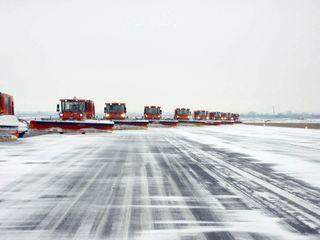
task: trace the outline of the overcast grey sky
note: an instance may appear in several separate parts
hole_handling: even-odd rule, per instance
[[[105,101],[116,101],[127,102],[129,111],[142,111],[144,105],[161,105],[165,111],[171,111],[176,107],[183,106],[198,109],[244,112],[251,111],[272,112],[272,105],[279,111],[297,111],[320,112],[319,96],[320,88],[320,0],[271,0],[267,1],[251,0],[103,0],[53,0],[0,0],[0,91],[13,94],[17,111],[54,111],[58,99],[75,96],[92,99],[96,102],[97,111],[102,113]]]

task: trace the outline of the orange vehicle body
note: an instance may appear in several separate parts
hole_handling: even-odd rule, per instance
[[[127,118],[126,111],[126,104],[124,103],[106,103],[106,107],[104,108],[105,118],[105,119],[110,120],[124,120]]]
[[[2,93],[0,93],[0,115],[14,115],[14,106],[13,97],[10,95]]]
[[[222,124],[233,124],[233,122],[234,122],[232,117],[231,114],[232,113],[229,113],[221,112],[221,118]]]
[[[226,113],[225,112],[221,112],[221,120],[223,121],[227,120]]]
[[[89,119],[93,119],[95,116],[95,106],[93,101],[89,100],[73,98],[74,99],[60,99],[61,110],[59,114],[60,119],[63,120],[74,120],[81,121]],[[59,108],[57,105],[57,110],[59,113]]]
[[[194,120],[207,120],[209,119],[209,115],[208,111],[202,110],[196,110],[193,112],[193,116]]]
[[[190,120],[191,118],[191,113],[190,109],[186,108],[176,108],[174,114],[174,119],[179,120]]]
[[[145,106],[144,111],[144,119],[149,120],[160,120],[162,115],[162,112],[161,107],[153,106]]]
[[[226,113],[226,120],[230,121],[234,121],[233,115],[230,113]]]
[[[219,112],[210,112],[209,115],[209,120],[215,120],[219,121],[223,118],[221,118],[221,113]]]

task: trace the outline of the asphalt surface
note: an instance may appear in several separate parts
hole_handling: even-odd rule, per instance
[[[108,134],[65,135],[49,134],[0,144],[0,239],[16,240],[25,239],[177,239],[191,240],[196,239],[222,239],[226,240],[239,239],[255,239],[259,240],[274,239],[320,239],[320,189],[296,178],[274,170],[269,164],[259,163],[251,156],[193,139],[192,136],[204,136],[215,133],[206,131],[207,127],[188,127],[175,129],[160,129],[119,131]]]

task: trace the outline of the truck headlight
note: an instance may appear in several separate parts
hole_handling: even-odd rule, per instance
[[[121,117],[125,117],[125,114],[123,113],[122,112]]]

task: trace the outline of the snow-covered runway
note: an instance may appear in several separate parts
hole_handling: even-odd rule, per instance
[[[204,127],[181,127],[173,129],[154,129],[135,131],[118,131],[110,134],[62,135],[44,135],[20,140],[16,142],[0,143],[0,239],[16,240],[25,239],[159,239],[169,240],[182,239],[278,239],[319,239],[320,233],[320,146],[320,131],[307,129],[268,128],[238,125],[238,126]]]

